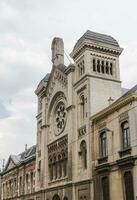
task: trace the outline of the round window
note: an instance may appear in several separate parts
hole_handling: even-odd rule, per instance
[[[55,114],[55,119],[56,129],[56,133],[55,134],[57,135],[61,133],[64,129],[66,124],[66,108],[64,103],[63,102],[59,102],[57,106],[56,105]]]

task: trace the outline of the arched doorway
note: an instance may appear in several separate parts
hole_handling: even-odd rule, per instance
[[[60,200],[60,199],[59,195],[55,194],[57,195],[54,195],[52,200]]]

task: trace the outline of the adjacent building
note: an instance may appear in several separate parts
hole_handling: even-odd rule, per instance
[[[18,156],[11,156],[4,170],[1,174],[2,186],[2,199],[47,200],[133,200],[137,198],[137,106],[137,85],[123,95],[123,90],[121,87],[119,61],[119,57],[123,50],[118,43],[113,37],[103,34],[93,32],[88,30],[76,43],[70,55],[75,62],[66,67],[64,63],[64,44],[62,38],[54,38],[52,42],[52,60],[53,64],[51,73],[47,74],[40,82],[35,92],[38,98],[37,129],[37,144],[33,147]],[[28,156],[24,157],[26,153]]]

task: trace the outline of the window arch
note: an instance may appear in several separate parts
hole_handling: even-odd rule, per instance
[[[60,198],[58,194],[55,194],[52,199],[53,200],[60,200]]]
[[[82,164],[83,169],[86,169],[87,167],[87,146],[85,140],[83,140],[80,145],[81,154]]]
[[[133,177],[131,171],[126,171],[124,174],[124,178],[125,190],[125,194],[126,200],[134,200],[134,196],[133,185]]]
[[[106,157],[107,155],[107,136],[106,131],[103,131],[100,135],[100,156],[102,157]]]
[[[123,146],[124,149],[130,147],[130,134],[129,125],[128,121],[124,121],[121,125],[122,134],[122,138]]]

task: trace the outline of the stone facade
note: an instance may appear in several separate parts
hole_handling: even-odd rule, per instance
[[[135,188],[137,187],[136,167],[137,145],[137,96],[136,92],[137,88],[135,87],[123,96],[122,91],[120,78],[119,59],[122,50],[116,40],[110,36],[88,31],[77,41],[71,54],[74,62],[67,67],[64,64],[64,46],[62,38],[54,38],[52,44],[52,60],[53,64],[51,73],[46,75],[40,82],[35,92],[38,98],[37,129],[37,139],[36,152],[32,167],[35,172],[35,179],[34,190],[30,190],[30,183],[29,186],[29,195],[26,195],[27,187],[24,183],[25,190],[21,197],[18,192],[16,197],[11,197],[14,199],[59,200],[106,200],[121,199],[132,200],[137,196]],[[10,172],[6,169],[1,175],[2,179],[2,190],[4,192],[3,184],[7,174],[10,178]],[[2,191],[2,200],[10,198],[9,195],[5,199]],[[19,168],[21,171],[21,166],[27,166],[24,162]],[[11,167],[11,172],[14,173],[14,167]],[[127,188],[130,188],[130,198],[129,193]],[[131,187],[127,187],[129,181]],[[27,165],[30,165],[30,160]]]
[[[34,146],[32,147],[20,154],[16,156],[15,155],[10,156],[8,161],[2,173],[1,174],[1,189],[2,187],[1,194],[1,199],[27,199],[31,197],[35,191],[35,172],[36,146]]]

